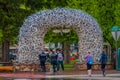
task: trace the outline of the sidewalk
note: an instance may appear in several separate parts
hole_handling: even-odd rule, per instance
[[[14,78],[31,78],[35,79],[36,77],[36,79],[45,78],[72,78],[73,80],[76,79],[86,79],[90,78],[90,79],[94,80],[98,79],[96,80],[120,80],[120,71],[114,70],[107,70],[106,73],[106,77],[103,77],[101,73],[101,71],[93,71],[92,77],[88,77],[87,75],[87,71],[60,71],[55,73],[51,72],[36,72],[38,73],[34,72],[30,72],[29,73],[27,72],[26,72],[22,73],[24,72],[20,73],[0,73],[0,77],[5,77],[9,78],[7,77]]]
[[[84,70],[80,71],[62,71],[62,74],[67,75],[78,75],[76,74],[82,75],[86,75],[87,74],[87,70]],[[116,70],[106,70],[106,74],[120,74],[120,71]],[[92,70],[92,74],[100,74],[103,73],[99,70]]]

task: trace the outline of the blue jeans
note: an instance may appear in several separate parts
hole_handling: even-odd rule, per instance
[[[42,61],[40,63],[42,71],[45,72],[46,72],[46,68],[45,63],[46,62]]]
[[[59,61],[58,59],[57,68],[58,72],[60,68],[60,64],[62,69],[64,72],[64,68],[63,61]]]

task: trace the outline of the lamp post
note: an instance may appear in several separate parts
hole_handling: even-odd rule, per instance
[[[118,66],[118,59],[117,46],[117,42],[119,38],[120,34],[120,28],[116,25],[112,27],[111,31],[114,39],[116,43],[115,45],[116,47],[116,70]]]

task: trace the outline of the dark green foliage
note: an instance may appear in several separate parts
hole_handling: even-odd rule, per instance
[[[23,23],[24,19],[31,14],[32,14],[41,10],[50,9],[57,8],[55,7],[60,7],[73,8],[82,10],[86,12],[95,18],[97,18],[96,19],[100,25],[101,29],[102,27],[103,33],[104,41],[110,43],[113,49],[115,47],[114,42],[114,40],[111,34],[110,28],[111,30],[112,26],[116,25],[120,26],[120,18],[119,20],[120,14],[120,0],[0,0],[0,35],[0,41],[8,40],[11,44],[13,44],[17,42],[17,37],[19,33],[19,29]],[[62,40],[57,38],[56,36],[60,36],[59,34],[55,34],[49,33],[52,35],[50,36],[56,37],[54,41],[55,42],[59,41],[63,41],[67,39],[71,35],[64,35],[65,39]],[[120,48],[120,38],[118,41],[118,45]],[[48,40],[45,42],[52,41],[52,39],[51,38],[47,38],[51,40]],[[77,41],[77,37],[76,40],[74,35],[74,41],[75,43]],[[75,34],[71,32],[72,33],[67,33],[70,34]],[[72,38],[69,39],[72,40]]]

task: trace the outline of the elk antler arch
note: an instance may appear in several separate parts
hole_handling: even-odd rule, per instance
[[[19,51],[18,49],[19,57],[19,63],[25,63],[30,62],[39,63],[38,55],[40,51],[41,52],[44,47],[44,42],[43,40],[46,33],[48,29],[54,27],[52,26],[63,27],[61,26],[72,27],[77,32],[79,39],[79,50],[80,62],[84,61],[83,60],[83,57],[89,49],[94,56],[94,61],[97,62],[98,57],[101,52],[102,52],[103,44],[102,32],[100,27],[99,26],[99,25],[93,17],[86,13],[80,10],[73,9],[61,8],[56,8],[52,10],[44,10],[31,15],[24,21],[24,23],[20,29],[19,38]]]

